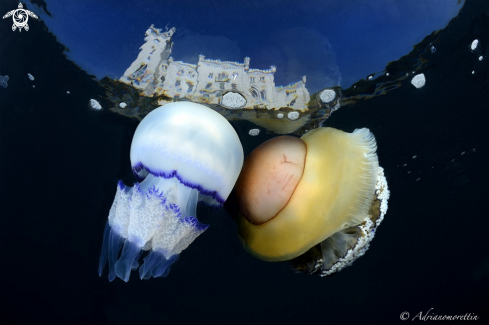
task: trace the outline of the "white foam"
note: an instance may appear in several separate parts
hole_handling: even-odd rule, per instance
[[[91,105],[92,109],[97,110],[101,110],[102,108],[102,107],[99,102],[93,99],[90,99],[90,107]]]
[[[289,120],[296,120],[298,119],[300,114],[297,112],[289,112],[287,116]]]
[[[336,93],[334,90],[328,89],[324,89],[320,94],[320,98],[322,102],[326,104],[332,102],[336,97]]]
[[[249,130],[249,135],[252,136],[257,136],[260,132],[260,130],[258,129],[253,129]]]
[[[471,44],[471,49],[472,51],[476,49],[478,45],[479,42],[478,39],[475,39]]]
[[[417,89],[422,88],[425,84],[426,82],[425,75],[422,73],[413,77],[413,78],[411,81],[411,82]]]

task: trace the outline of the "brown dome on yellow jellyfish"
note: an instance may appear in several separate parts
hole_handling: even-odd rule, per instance
[[[365,252],[377,226],[383,218],[387,207],[388,191],[382,168],[379,167],[374,136],[368,129],[357,129],[352,134],[331,128],[319,128],[308,132],[300,139],[288,136],[277,137],[264,143],[253,151],[246,159],[236,185],[236,196],[240,212],[236,221],[241,242],[247,251],[256,257],[268,261],[280,261],[294,259],[293,267],[297,271],[327,275],[348,265]],[[313,248],[313,254],[307,251]]]
[[[288,202],[298,183],[301,179],[303,173],[306,154],[306,144],[300,139],[290,136],[280,136],[267,141],[255,149],[250,155],[247,160],[247,164],[243,166],[239,177],[240,181],[239,186],[236,186],[236,194],[240,199],[239,204],[242,215],[249,221],[254,224],[261,224],[267,222],[280,212]]]

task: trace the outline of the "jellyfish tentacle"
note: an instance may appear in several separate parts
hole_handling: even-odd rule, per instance
[[[156,278],[157,277],[165,277],[169,274],[170,270],[170,268],[179,258],[179,254],[175,254],[170,257],[169,258],[164,260],[155,268],[153,270],[152,276]]]
[[[106,263],[108,258],[108,245],[110,233],[111,229],[108,221],[107,220],[104,230],[103,240],[102,249],[101,255],[99,261],[99,266],[98,270],[99,276],[101,276]]]
[[[132,188],[127,188],[122,182],[118,182],[117,189],[113,204],[111,207],[109,214],[108,222],[110,226],[110,231],[108,245],[109,277],[108,275],[109,281],[113,281],[116,276],[115,264],[116,264],[118,255],[127,235],[126,227],[129,222],[129,217],[127,213],[129,206],[130,196],[132,192]]]
[[[130,273],[135,259],[141,251],[141,247],[130,240],[126,240],[123,248],[121,256],[115,264],[115,272],[117,276],[126,282],[129,280]]]
[[[109,239],[108,253],[109,267],[109,281],[113,281],[114,280],[116,276],[115,265],[117,260],[117,256],[124,242],[124,238],[120,236],[117,232],[112,229],[111,228]]]
[[[148,279],[152,276],[153,272],[153,269],[157,267],[160,263],[164,261],[165,258],[164,258],[163,254],[156,252],[158,251],[152,250],[144,259],[143,263],[139,269],[139,274],[141,279]]]
[[[139,259],[143,253],[143,249],[141,249],[135,258],[131,267],[131,270],[135,270],[139,268]]]

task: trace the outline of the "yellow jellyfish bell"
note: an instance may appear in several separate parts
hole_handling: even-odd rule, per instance
[[[240,212],[237,219],[238,231],[243,246],[255,257],[268,261],[278,261],[289,260],[299,257],[318,245],[319,253],[312,254],[314,259],[305,262],[308,266],[294,266],[295,270],[328,275],[332,268],[336,270],[348,265],[357,257],[361,256],[367,248],[376,227],[380,223],[387,208],[388,190],[382,170],[379,166],[376,150],[377,146],[373,134],[367,129],[358,129],[350,134],[333,128],[319,128],[308,132],[300,139],[288,136],[277,137],[264,143],[253,151],[245,161],[241,174],[236,184],[236,195]]]

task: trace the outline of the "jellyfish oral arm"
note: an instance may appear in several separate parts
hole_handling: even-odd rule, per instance
[[[151,277],[166,276],[169,271],[169,267],[178,259],[178,255],[192,243],[208,226],[200,223],[195,216],[198,196],[197,191],[180,184],[176,178],[165,179],[150,175],[140,184],[136,183],[134,187],[126,187],[123,183],[119,182],[104,234],[103,247],[99,265],[99,274],[100,276],[108,258],[109,265],[109,280],[112,281],[117,276],[127,282],[131,271],[139,266],[137,261],[143,252],[151,249],[150,253],[144,259],[144,263],[139,270],[140,278],[145,279]],[[116,259],[123,244],[121,257]]]

